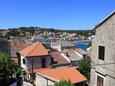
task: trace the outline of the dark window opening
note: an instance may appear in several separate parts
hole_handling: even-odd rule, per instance
[[[97,86],[103,86],[104,79],[101,77],[97,75]]]
[[[99,46],[98,54],[98,58],[102,60],[104,60],[105,56],[105,47],[103,46]]]
[[[23,60],[23,64],[26,64],[26,60],[24,58]]]
[[[41,60],[41,64],[42,68],[45,68],[46,66],[46,60],[44,58]]]

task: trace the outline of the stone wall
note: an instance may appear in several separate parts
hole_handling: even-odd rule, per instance
[[[92,42],[92,53],[91,57],[92,61],[91,78],[90,82],[91,86],[96,86],[96,71],[100,72],[100,73],[105,75],[104,84],[104,86],[114,86],[115,84],[115,68],[114,70],[115,66],[115,15],[114,15],[111,17],[105,22],[103,24],[96,28],[96,33],[95,37]],[[105,60],[102,60],[98,59],[98,49],[99,45],[105,46]]]
[[[11,55],[10,48],[10,44],[8,40],[1,38],[0,39],[0,52],[4,52],[9,54],[10,55]]]

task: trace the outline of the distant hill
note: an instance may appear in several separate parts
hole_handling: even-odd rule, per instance
[[[48,28],[36,27],[31,26],[29,27],[24,27],[12,28],[8,28],[8,31],[6,35],[6,38],[9,38],[9,36],[26,36],[27,34],[31,35],[30,34],[32,35],[36,33],[34,32],[37,31],[44,32],[44,31],[57,33],[60,32],[64,33],[63,32],[71,33],[75,33],[79,35],[82,35],[87,36],[90,32],[90,35],[92,30],[64,30],[52,28]]]

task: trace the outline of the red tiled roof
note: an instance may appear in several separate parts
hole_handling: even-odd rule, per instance
[[[35,73],[39,72],[41,70],[45,70],[50,68],[48,67],[44,68],[38,67],[37,68],[33,68],[33,71]],[[32,71],[32,68],[28,69],[29,73],[30,72]]]
[[[77,54],[76,54],[75,50],[71,49],[64,49],[63,52],[63,54],[67,56],[69,60],[70,59],[71,61],[75,61],[83,59]]]
[[[29,46],[29,45],[22,41],[17,40],[15,39],[11,39],[13,40],[9,40],[11,49],[11,57],[16,57],[17,56],[16,53],[17,52]]]
[[[74,67],[66,67],[64,68],[50,69],[42,69],[37,72],[37,74],[39,74],[40,75],[48,78],[49,76],[50,79],[57,80],[68,80],[72,81],[70,82],[74,84],[77,83],[82,82],[88,80]]]
[[[20,50],[20,54],[26,57],[37,56],[41,56],[50,55],[48,53],[48,49],[47,49],[40,43],[35,43],[26,48],[21,51]]]
[[[54,52],[50,52],[50,54],[54,60],[56,62],[58,63],[56,64],[68,64],[69,62],[63,57],[59,51],[52,51]]]
[[[10,41],[10,45],[12,49],[12,50],[19,51],[27,47],[29,47],[27,46],[29,45],[24,42],[17,40],[8,40]]]

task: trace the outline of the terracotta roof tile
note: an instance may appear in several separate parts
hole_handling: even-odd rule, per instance
[[[75,50],[71,49],[64,49],[63,51],[63,55],[64,53],[68,58],[69,59],[72,61],[75,61],[83,59],[77,54],[76,54]]]
[[[54,60],[54,62],[58,62],[55,64],[68,64],[69,62],[63,57],[59,51],[52,51],[54,52],[50,52],[50,54]]]
[[[41,56],[50,55],[48,53],[48,49],[47,49],[40,43],[35,43],[26,48],[21,51],[20,50],[20,54],[21,54],[26,57],[37,56]]]
[[[12,50],[17,51],[19,51],[27,47],[29,47],[27,46],[29,45],[24,42],[17,40],[8,40],[10,41],[10,45],[12,49]]]
[[[16,57],[17,56],[16,53],[17,52],[29,46],[29,45],[22,41],[21,41],[14,39],[13,40],[9,40],[11,49],[11,57]]]
[[[62,79],[66,80],[70,80],[71,82],[71,83],[75,84],[76,83],[82,82],[88,80],[74,67],[67,67],[63,68],[51,69],[44,69],[38,70],[40,71],[36,73],[39,74],[42,76],[45,76],[43,75],[48,76],[47,79],[49,77],[54,80],[62,80]]]

